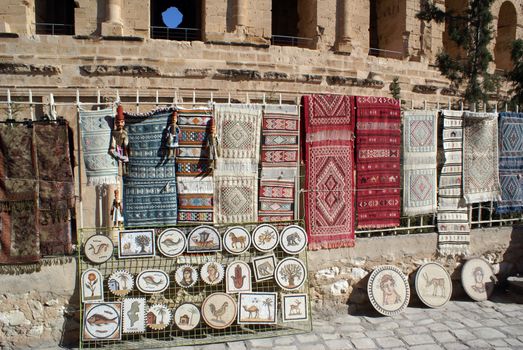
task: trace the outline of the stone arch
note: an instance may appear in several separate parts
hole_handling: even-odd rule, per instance
[[[150,36],[154,39],[161,39],[187,41],[201,40],[202,36],[202,0],[194,0],[190,1],[180,0],[150,0]],[[164,21],[164,13],[171,10],[178,11],[182,16],[181,22],[176,27],[171,27]]]
[[[505,70],[509,70],[512,68],[511,53],[511,44],[516,39],[517,17],[516,9],[511,1],[504,1],[499,10],[497,25],[496,40],[494,51],[494,59],[497,69]]]
[[[405,49],[404,44],[404,37],[406,34],[406,0],[370,0],[370,7],[369,45],[369,54],[375,56],[395,58],[403,58]]]
[[[276,45],[305,47],[312,48],[316,47],[317,12],[317,0],[272,0],[272,43]]]
[[[445,22],[445,29],[443,35],[443,47],[444,51],[448,53],[452,58],[456,59],[465,57],[466,53],[461,49],[458,46],[451,38],[451,34],[453,30],[458,30],[461,26],[465,25],[462,21],[456,20],[451,20],[447,19]],[[467,10],[468,6],[468,1],[458,0],[445,0],[445,10],[454,16],[464,15]]]

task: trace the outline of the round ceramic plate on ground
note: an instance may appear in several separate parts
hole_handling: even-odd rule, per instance
[[[181,254],[185,251],[187,242],[185,235],[181,230],[177,229],[165,229],[160,235],[157,241],[158,249],[161,253],[163,255],[167,257],[175,257]]]
[[[179,329],[186,331],[194,329],[200,321],[200,312],[198,308],[194,304],[188,303],[182,303],[176,310],[174,314],[174,322]]]
[[[305,281],[307,273],[304,263],[300,260],[295,258],[290,257],[284,259],[279,262],[276,268],[275,273],[275,278],[279,286],[284,289],[290,291],[299,289]]]
[[[234,254],[240,254],[248,250],[251,244],[251,240],[249,232],[243,227],[235,226],[237,227],[232,227],[228,229],[224,235],[223,239],[223,243],[225,248],[229,253]]]
[[[390,265],[382,265],[374,269],[369,278],[367,288],[368,295],[372,305],[379,313],[388,316],[392,316],[401,313],[407,308],[410,297],[410,287],[406,276],[397,267]]]
[[[198,279],[198,273],[195,267],[194,267],[190,265],[183,265],[178,268],[175,273],[175,280],[179,286],[186,288],[192,287],[197,281]]]
[[[492,267],[488,262],[481,258],[473,258],[466,261],[462,268],[461,279],[465,291],[474,301],[483,301],[488,299],[491,295],[493,291],[495,283],[495,279]]]
[[[268,224],[262,224],[257,226],[252,235],[252,242],[256,249],[263,252],[268,252],[273,250],[277,246],[278,242],[278,233],[277,229],[273,226]]]
[[[290,254],[297,254],[301,252],[306,248],[307,242],[307,235],[304,229],[299,226],[295,225],[291,225],[282,230],[280,237],[280,245],[284,251]]]
[[[160,304],[153,304],[147,312],[146,317],[147,326],[154,330],[161,330],[167,328],[171,321],[172,316],[170,311],[166,305]]]
[[[124,296],[131,292],[133,288],[134,284],[133,277],[130,273],[124,270],[117,270],[110,276],[107,282],[109,290],[115,295],[120,296]]]
[[[415,281],[415,288],[418,296],[424,304],[432,308],[437,308],[443,306],[449,301],[452,294],[452,281],[450,276],[446,269],[440,264],[433,262],[429,262],[422,265],[417,271]]]
[[[84,253],[87,259],[93,263],[100,264],[107,261],[112,257],[113,253],[114,246],[112,241],[109,237],[102,235],[93,235],[88,239],[84,245]]]
[[[210,285],[215,285],[219,283],[223,280],[224,276],[224,270],[223,266],[219,263],[215,262],[207,262],[201,267],[200,272],[200,276],[202,280],[206,283]]]
[[[235,320],[237,313],[236,301],[229,295],[224,293],[213,293],[204,300],[201,309],[203,319],[211,328],[218,329],[223,329],[231,325]]]

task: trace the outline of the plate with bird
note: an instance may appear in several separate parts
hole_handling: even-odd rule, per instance
[[[235,320],[237,313],[237,303],[233,297],[224,293],[213,293],[206,298],[202,304],[201,309],[203,319],[211,328],[218,329],[223,329],[229,327]]]

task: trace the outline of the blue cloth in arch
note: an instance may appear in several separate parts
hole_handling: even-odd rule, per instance
[[[502,200],[497,203],[496,209],[498,213],[507,213],[521,211],[523,210],[523,113],[501,112],[499,120],[499,173],[502,195]]]
[[[128,171],[124,179],[124,218],[126,227],[135,227],[159,225],[171,225],[177,223],[177,199],[175,165],[175,158],[166,158],[164,150],[164,140],[168,124],[172,115],[172,111],[161,111],[148,116],[126,116],[126,128],[128,132],[129,146],[129,156]]]

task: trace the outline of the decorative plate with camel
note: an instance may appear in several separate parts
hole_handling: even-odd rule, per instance
[[[238,306],[238,324],[275,324],[277,319],[277,293],[239,293]]]
[[[203,319],[211,328],[218,329],[223,329],[228,327],[235,321],[237,314],[237,304],[233,297],[224,293],[213,293],[204,300],[201,309]]]
[[[264,252],[268,252],[273,250],[278,244],[279,239],[278,230],[274,226],[267,224],[262,224],[257,226],[252,235],[253,244],[257,250]]]
[[[418,296],[423,303],[429,307],[436,308],[443,306],[449,301],[452,294],[452,283],[450,275],[442,265],[434,262],[429,262],[422,265],[417,271],[415,281],[415,288]]]
[[[158,245],[158,249],[161,253],[163,255],[167,257],[175,257],[181,254],[185,251],[187,242],[185,234],[179,229],[172,228],[165,230],[159,235],[157,245]]]
[[[187,239],[187,252],[191,253],[212,252],[217,252],[221,251],[222,247],[221,237],[218,231],[214,228],[210,226],[206,225],[201,225],[192,230],[189,235]]]
[[[251,238],[249,233],[246,229],[242,227],[236,226],[228,229],[224,235],[223,239],[223,243],[225,248],[229,253],[238,255],[248,250],[251,244]]]

